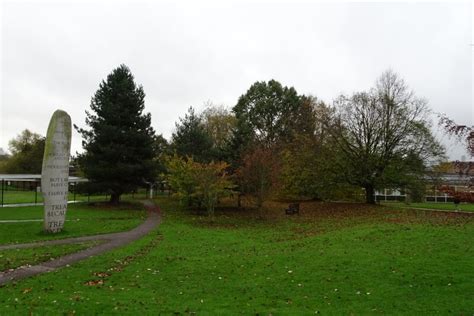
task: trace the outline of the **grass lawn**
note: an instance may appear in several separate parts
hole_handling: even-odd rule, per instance
[[[42,194],[40,193],[35,194],[35,191],[4,191],[3,202],[6,205],[10,204],[31,203],[42,203],[43,201]],[[106,195],[92,195],[90,196],[79,194],[74,195],[73,193],[69,192],[68,199],[70,201],[76,201],[93,202],[106,201],[108,200]]]
[[[27,264],[32,265],[51,260],[60,256],[79,251],[93,246],[98,244],[98,242],[92,241],[90,242],[85,242],[67,245],[44,246],[25,249],[18,249],[0,250],[0,271],[4,271],[9,269],[13,269]]]
[[[146,213],[141,205],[137,204],[125,204],[119,207],[111,207],[105,204],[98,203],[97,205],[79,204],[70,204],[67,211],[65,228],[61,233],[55,234],[47,234],[43,233],[43,222],[30,222],[0,223],[0,244],[21,243],[41,240],[82,236],[123,231],[131,229],[140,224],[146,218]],[[30,206],[28,207],[16,207],[0,208],[0,220],[16,220],[39,219],[43,218],[43,206]]]
[[[67,268],[7,285],[0,290],[0,314],[149,314],[218,314],[303,315],[316,313],[337,315],[344,314],[459,314],[471,315],[474,310],[474,247],[474,216],[458,215],[343,204],[305,203],[301,205],[301,216],[282,216],[284,205],[270,204],[267,210],[257,216],[251,211],[218,211],[215,221],[179,210],[173,201],[161,198],[157,201],[165,212],[164,221],[158,229],[144,238],[118,250],[86,260]]]
[[[43,203],[42,193],[35,193],[35,191],[26,191],[16,190],[11,188],[3,192],[3,204],[6,205],[10,204],[31,203]],[[110,195],[108,196],[104,194],[96,194],[88,196],[87,194],[76,194],[69,192],[68,196],[68,200],[71,201],[96,202],[101,202],[110,200]],[[131,194],[124,194],[122,198],[126,200],[135,199],[143,199],[147,197],[145,189],[140,189],[137,193]]]
[[[455,211],[456,207],[453,202],[449,203],[437,203],[433,202],[413,203],[407,204],[399,202],[385,202],[384,205],[391,206],[396,206],[412,208],[421,208],[441,210],[446,210]],[[461,203],[458,207],[457,209],[461,211],[469,211],[474,212],[474,204],[470,203]]]

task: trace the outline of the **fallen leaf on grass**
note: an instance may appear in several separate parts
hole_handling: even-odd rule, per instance
[[[85,282],[84,285],[89,286],[93,286],[102,285],[104,284],[104,280],[92,280]]]
[[[79,301],[83,298],[79,295],[75,295],[69,298],[71,300],[78,301]]]
[[[32,291],[32,288],[26,288],[24,289],[23,289],[22,293],[24,294],[28,293]]]

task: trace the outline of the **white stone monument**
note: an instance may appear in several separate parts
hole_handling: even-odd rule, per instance
[[[53,233],[60,232],[64,225],[67,207],[68,195],[69,160],[70,156],[71,138],[71,120],[69,115],[65,112],[61,110],[56,110],[51,119],[48,127],[43,158],[41,184],[44,203],[44,231]]]

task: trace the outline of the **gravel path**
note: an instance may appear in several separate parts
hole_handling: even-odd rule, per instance
[[[118,247],[125,245],[142,237],[147,234],[152,230],[160,223],[161,219],[160,209],[151,201],[143,201],[144,205],[148,212],[148,217],[141,225],[129,231],[124,232],[98,235],[39,242],[34,243],[18,244],[0,246],[0,250],[26,248],[48,245],[71,244],[86,241],[105,241],[99,245],[49,261],[37,265],[18,268],[12,271],[0,272],[0,286],[14,280],[17,280],[46,272],[55,270],[64,266],[69,265],[92,256],[98,255]]]

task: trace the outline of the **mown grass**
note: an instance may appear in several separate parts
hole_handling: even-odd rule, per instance
[[[256,215],[251,211],[220,210],[213,220],[178,210],[175,203],[166,199],[157,200],[165,212],[164,221],[158,230],[124,248],[86,260],[70,267],[8,285],[0,290],[0,314],[138,314],[258,314],[262,315],[347,314],[471,314],[474,310],[474,285],[472,281],[474,225],[471,216],[401,210],[392,210],[382,207],[366,207],[362,205],[310,203],[302,204],[300,216],[285,217],[277,204]]]
[[[99,242],[93,241],[85,242],[63,245],[55,245],[45,246],[23,249],[16,249],[0,250],[0,271],[3,271],[17,268],[24,265],[33,265],[54,259],[61,256],[79,251],[96,245]]]
[[[38,192],[32,191],[25,191],[19,190],[11,189],[3,192],[3,204],[6,205],[12,204],[31,203],[42,203],[43,201],[42,194]],[[97,194],[89,195],[70,192],[69,192],[68,197],[68,201],[94,202],[103,202],[108,201],[111,195],[101,194]],[[124,194],[122,198],[126,200],[135,199],[141,199],[146,198],[146,192],[144,189],[140,189],[137,193]]]
[[[43,203],[43,196],[40,192],[36,194],[34,191],[5,191],[3,197],[3,204],[6,205],[12,204],[31,203]],[[111,197],[104,194],[96,194],[92,195],[82,194],[76,194],[69,192],[68,197],[68,201],[93,202],[106,202]],[[143,193],[133,195],[134,197],[143,197],[146,195]],[[130,193],[130,197],[133,196]]]
[[[66,216],[66,223],[62,232],[55,234],[47,234],[43,232],[43,222],[30,222],[0,223],[0,244],[20,243],[50,239],[65,238],[81,236],[116,232],[128,230],[133,228],[140,224],[146,217],[146,213],[141,205],[128,203],[118,207],[111,207],[104,203],[97,203],[96,205],[82,204],[69,204]],[[0,208],[0,220],[18,220],[39,219],[43,218],[43,206],[30,206],[24,207]]]
[[[4,191],[3,201],[4,205],[14,204],[31,203],[43,203],[42,193],[36,193],[33,191]],[[108,196],[99,194],[95,195],[76,194],[69,192],[68,196],[68,200],[71,201],[94,202],[100,202],[108,200]]]
[[[433,202],[413,203],[407,204],[400,202],[385,202],[382,204],[389,206],[398,206],[408,208],[421,208],[438,210],[459,211],[469,211],[474,212],[474,203],[461,203],[457,206],[453,203],[443,203],[439,202],[437,203]]]

